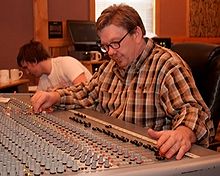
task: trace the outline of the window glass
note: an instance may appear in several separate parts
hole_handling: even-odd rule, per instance
[[[103,10],[109,6],[113,4],[118,4],[123,3],[127,4],[131,6],[138,12],[141,17],[145,27],[146,31],[146,36],[149,37],[153,37],[155,36],[154,31],[154,0],[95,0],[95,19],[97,20]]]

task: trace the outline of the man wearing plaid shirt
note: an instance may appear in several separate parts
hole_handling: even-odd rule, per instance
[[[93,76],[91,80],[88,84],[82,84],[76,87],[71,87],[64,89],[58,89],[53,92],[37,92],[31,99],[35,112],[39,112],[55,104],[61,106],[63,105],[69,108],[90,108],[109,115],[116,118],[142,126],[147,128],[146,132],[157,141],[157,146],[161,154],[167,158],[172,158],[175,154],[177,159],[181,159],[194,143],[200,144],[207,147],[214,134],[213,123],[210,118],[210,112],[203,100],[195,84],[191,71],[185,62],[175,53],[154,43],[150,38],[146,42],[144,38],[145,32],[143,24],[139,15],[133,8],[124,4],[110,6],[104,10],[96,22],[98,36],[100,37],[99,45],[102,51],[106,53],[110,57],[110,61],[103,64]]]

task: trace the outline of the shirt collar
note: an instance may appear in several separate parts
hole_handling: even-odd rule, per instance
[[[113,70],[115,74],[120,78],[118,79],[124,80],[124,79],[128,73],[131,74],[133,74],[138,73],[138,72],[143,64],[147,59],[146,59],[151,53],[154,47],[154,41],[153,43],[152,39],[148,39],[146,45],[145,49],[143,51],[133,62],[129,67],[125,69],[121,69],[116,63],[114,63]]]

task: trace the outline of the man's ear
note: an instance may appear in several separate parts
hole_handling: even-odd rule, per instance
[[[141,28],[138,26],[137,26],[134,33],[135,39],[138,43],[142,41],[143,37],[143,34]]]

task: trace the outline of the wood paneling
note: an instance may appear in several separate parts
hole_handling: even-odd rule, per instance
[[[190,7],[190,18],[189,25],[190,37],[220,37],[220,1],[218,0],[210,0],[206,1],[202,0],[190,0],[189,9]]]
[[[156,30],[156,34],[161,37],[180,36],[187,36],[187,30],[188,10],[187,6],[188,0],[156,0],[155,5],[156,3],[156,18],[155,16],[156,24],[155,28]]]
[[[34,27],[34,39],[38,41],[42,42],[43,45],[47,48],[48,48],[48,7],[47,0],[33,0],[33,9]]]
[[[91,21],[95,21],[95,0],[89,0],[89,13],[90,17],[89,18]]]

